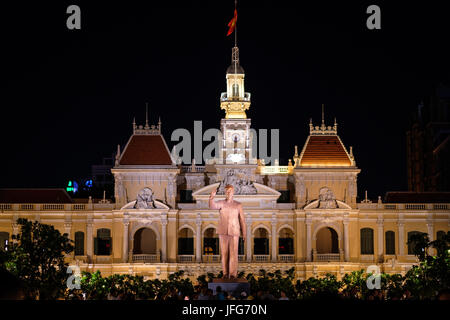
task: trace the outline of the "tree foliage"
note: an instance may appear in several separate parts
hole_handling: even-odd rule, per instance
[[[38,222],[32,222],[26,219],[20,218],[16,221],[20,228],[19,234],[12,236],[13,241],[9,244],[8,249],[4,254],[4,264],[7,270],[21,280],[25,284],[24,292],[27,298],[32,299],[55,299],[61,296],[65,290],[68,274],[66,273],[68,264],[65,261],[65,257],[73,251],[72,240],[68,239],[66,234],[63,235],[51,225],[42,224]]]

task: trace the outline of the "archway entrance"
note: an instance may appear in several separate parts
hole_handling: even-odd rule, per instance
[[[133,254],[146,254],[153,255],[157,254],[156,238],[156,234],[152,229],[146,228],[138,229],[134,235],[133,250]]]
[[[333,229],[329,227],[324,227],[317,232],[316,241],[316,250],[318,254],[327,254],[332,253],[336,254],[339,253],[339,249],[338,238],[337,232]]]

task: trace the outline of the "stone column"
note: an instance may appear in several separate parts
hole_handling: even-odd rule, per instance
[[[65,222],[64,225],[65,231],[63,232],[67,234],[69,239],[73,239],[71,237],[71,231],[72,223],[70,222]]]
[[[276,233],[277,221],[276,214],[272,214],[272,218],[271,222],[272,228],[272,262],[276,262],[277,260],[277,231]]]
[[[384,243],[383,238],[383,234],[384,224],[383,219],[378,219],[377,222],[378,232],[377,236],[378,240],[377,243],[378,249],[377,253],[379,262],[383,262],[384,261],[383,256],[384,252],[384,248],[383,243]]]
[[[311,240],[311,230],[312,220],[309,218],[307,218],[305,222],[306,224],[306,260],[307,262],[311,262],[312,247]]]
[[[201,238],[202,240],[201,227],[202,223],[200,214],[197,215],[196,224],[196,261],[197,263],[201,263],[202,261]]]
[[[246,233],[246,248],[247,262],[251,262],[252,257],[252,253],[251,244],[253,238],[252,235],[251,230],[251,226],[252,222],[251,217],[248,217],[246,221],[247,230]]]
[[[122,261],[125,263],[129,262],[128,261],[129,256],[128,252],[129,242],[129,221],[124,219],[123,224],[124,225],[123,230],[123,242]]]
[[[427,221],[427,234],[428,232],[429,241],[434,241],[434,226],[432,222],[431,221]],[[434,255],[436,254],[436,250],[434,248],[430,247],[429,250],[429,254]]]
[[[92,263],[93,255],[93,222],[92,218],[88,218],[87,223],[87,246],[86,244],[87,252],[87,256],[89,263]]]
[[[17,236],[19,233],[19,224],[17,222],[18,216],[14,215],[12,225],[12,235]],[[14,239],[11,241],[14,243],[17,241]]]
[[[348,219],[344,219],[343,223],[344,229],[344,260],[345,262],[349,262],[350,259],[349,254],[349,243],[348,224]]]
[[[398,222],[398,250],[400,256],[403,256],[404,254],[405,241],[404,240],[404,223],[402,222]]]
[[[167,223],[168,225],[167,217],[163,217],[166,219],[161,220],[161,226],[162,230],[161,235],[161,262],[165,263],[166,261],[167,263],[167,234],[166,236],[167,230]]]

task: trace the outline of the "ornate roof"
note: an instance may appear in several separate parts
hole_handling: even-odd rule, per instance
[[[335,121],[334,126],[325,126],[323,119],[321,124],[323,125],[314,127],[311,120],[310,125],[310,134],[307,139],[300,156],[297,154],[294,155],[295,165],[298,167],[346,167],[355,166],[355,164],[352,152],[352,148],[350,148],[350,153],[348,153],[337,133],[337,124]]]
[[[148,120],[146,120],[145,126],[138,126],[133,120],[133,134],[130,138],[121,156],[119,147],[116,157],[116,165],[173,165],[171,154],[165,141],[161,133],[161,121],[159,120],[158,125],[148,126]]]
[[[168,148],[162,135],[138,135],[134,134],[130,139],[120,159],[119,164],[122,165],[172,165],[172,159]]]

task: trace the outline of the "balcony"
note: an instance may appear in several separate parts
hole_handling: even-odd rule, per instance
[[[195,255],[178,255],[177,257],[177,261],[180,263],[191,263],[195,262]]]
[[[339,262],[340,260],[340,254],[338,253],[331,253],[321,254],[315,253],[314,256],[314,261],[317,262]]]
[[[294,261],[294,255],[292,254],[282,254],[278,255],[278,262],[289,263],[293,263]]]
[[[203,260],[201,260],[205,263],[219,263],[220,261],[220,255],[203,255]]]
[[[133,254],[132,257],[132,262],[135,263],[159,263],[160,261],[160,256],[156,254]]]
[[[270,255],[253,255],[253,262],[256,262],[265,263],[270,261]]]
[[[220,101],[222,102],[227,101],[250,101],[251,94],[247,92],[244,93],[244,97],[242,99],[239,97],[228,97],[227,92],[222,92],[224,93],[221,93]]]
[[[363,262],[375,262],[374,255],[372,254],[361,254],[360,257],[360,261]]]
[[[245,262],[246,260],[246,259],[245,255],[238,255],[238,262]]]

